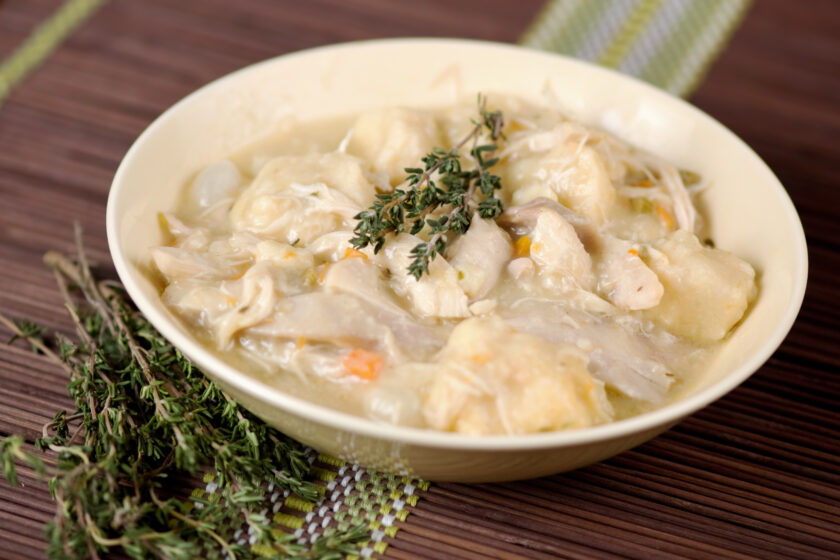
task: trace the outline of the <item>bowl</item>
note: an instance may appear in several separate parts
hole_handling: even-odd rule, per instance
[[[635,79],[581,61],[508,45],[453,39],[397,39],[340,44],[284,55],[240,70],[203,87],[171,107],[143,132],[124,158],[114,178],[106,209],[108,242],[117,271],[132,299],[158,330],[234,398],[274,427],[322,452],[374,469],[443,481],[483,482],[530,478],[573,469],[613,456],[653,437],[726,394],[756,371],[782,342],[801,306],[807,278],[807,251],[801,223],[787,193],[771,171],[747,145],[714,119],[683,101]],[[678,400],[654,411],[609,424],[579,430],[511,436],[471,436],[380,424],[302,400],[261,382],[226,363],[219,355],[201,345],[188,327],[162,304],[148,249],[163,242],[156,214],[173,209],[182,186],[201,168],[272,132],[283,117],[305,120],[350,114],[388,105],[442,106],[478,92],[515,95],[538,104],[550,104],[584,123],[599,126],[684,168],[698,171],[713,182],[701,198],[715,243],[749,261],[759,271],[759,295],[741,325],[732,333],[703,375]]]

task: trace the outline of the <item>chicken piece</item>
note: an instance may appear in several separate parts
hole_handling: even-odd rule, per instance
[[[548,193],[545,188],[535,187],[535,185],[545,185],[555,194],[553,198],[597,225],[605,222],[615,201],[616,195],[609,173],[596,150],[586,145],[586,137],[581,138],[571,137],[570,139],[558,142],[553,148],[545,153],[528,156],[511,161],[503,172],[508,184],[518,185],[534,196],[544,196]],[[527,202],[528,197],[514,194],[512,199],[520,203]]]
[[[307,247],[319,260],[335,262],[343,258],[350,252],[358,251],[370,258],[374,258],[373,248],[369,246],[361,249],[356,249],[350,242],[356,235],[350,230],[332,232],[322,235],[307,245]]]
[[[614,323],[600,322],[590,314],[560,304],[543,301],[522,301],[504,310],[502,316],[507,324],[517,330],[537,336],[554,343],[563,343],[578,346],[588,354],[590,371],[595,378],[631,397],[656,404],[661,402],[673,380],[664,361],[664,354],[657,349],[657,344],[675,356],[684,350],[676,342],[665,337],[654,344],[639,332],[631,332],[625,327]]]
[[[177,310],[179,314],[186,316],[200,325],[209,326],[217,321],[220,316],[230,310],[235,303],[232,297],[223,292],[218,282],[209,282],[205,280],[185,279],[172,281],[165,289],[161,297],[167,305]]]
[[[184,249],[176,247],[161,246],[150,249],[152,258],[157,268],[170,282],[179,279],[187,278],[202,279],[217,279],[229,277],[237,274],[239,263],[217,259]]]
[[[407,314],[391,297],[383,283],[377,266],[360,258],[347,258],[334,263],[328,267],[322,283],[323,288],[328,291],[349,293],[377,307],[399,314]]]
[[[249,329],[248,334],[297,341],[302,339],[308,342],[324,342],[345,348],[356,347],[379,350],[395,360],[401,359],[402,354],[397,346],[393,333],[370,309],[365,303],[350,295],[324,292],[310,292],[282,299],[278,304],[270,319]]]
[[[438,126],[432,114],[419,110],[404,108],[386,108],[362,114],[355,122],[347,148],[348,153],[356,155],[371,163],[374,170],[386,174],[392,186],[402,183],[407,175],[405,168],[418,167],[423,157],[435,147],[442,145]]]
[[[534,182],[516,189],[511,196],[511,204],[515,206],[525,205],[535,200],[545,199],[559,204],[557,195],[548,183],[540,182]]]
[[[727,252],[705,247],[699,241],[695,235],[685,230],[678,230],[654,245],[655,249],[661,253],[660,258],[648,258],[648,264],[664,285],[664,295],[658,305],[645,311],[646,317],[651,318],[668,331],[701,343],[720,341],[744,315],[756,291],[754,270],[750,264]]]
[[[271,240],[258,241],[254,248],[254,258],[257,263],[262,262],[269,265],[276,288],[286,296],[297,294],[308,289],[315,277],[314,269],[315,261],[313,254],[305,248],[292,246],[288,244]],[[307,278],[311,280],[307,284]]]
[[[572,224],[562,214],[571,215],[573,220],[575,215],[560,205],[545,199],[541,199],[523,207],[514,207],[505,212],[500,221],[518,235],[528,235],[530,242],[528,249],[531,258],[536,265],[544,287],[556,292],[563,292],[574,289],[589,290],[593,288],[595,279],[592,269],[592,261]],[[581,224],[581,229],[586,229],[586,224]]]
[[[487,294],[495,285],[505,265],[512,255],[513,251],[509,235],[492,220],[483,219],[475,214],[467,231],[452,244],[448,252],[450,265],[457,271],[459,282],[465,293],[472,299],[478,299]]]
[[[674,212],[679,228],[694,234],[698,215],[694,207],[689,194],[677,169],[671,165],[662,163],[659,168],[663,183],[666,187],[671,198]]]
[[[495,315],[465,320],[454,329],[446,345],[434,363],[425,366],[435,372],[423,407],[423,415],[430,428],[469,434],[519,434],[587,427],[611,420],[612,412],[602,384],[592,379],[586,368],[586,357],[574,346],[552,344],[541,338],[514,331]]]
[[[234,334],[241,330],[252,326],[262,321],[272,314],[277,299],[270,267],[265,263],[257,263],[246,272],[244,276],[231,287],[231,297],[237,302],[233,309],[217,318],[212,325],[215,334],[216,344],[220,350],[228,347]]]
[[[314,255],[308,249],[294,246],[284,243],[271,240],[262,240],[257,243],[254,248],[254,257],[257,262],[267,262],[271,264],[274,269],[280,269],[288,271],[299,276],[302,272],[314,265]]]
[[[428,273],[417,279],[407,271],[412,260],[410,252],[414,247],[423,242],[420,238],[403,232],[391,240],[384,248],[384,262],[391,274],[391,287],[397,294],[407,297],[417,315],[424,317],[456,318],[469,316],[468,299],[458,280],[458,273],[445,259],[439,256],[431,261]]]
[[[540,272],[544,274],[544,284],[559,285],[565,289],[569,280],[577,287],[589,291],[594,285],[591,259],[572,226],[556,212],[545,209],[538,217],[531,235],[530,253]]]
[[[527,257],[521,257],[512,260],[508,263],[507,270],[513,279],[521,282],[528,281],[535,275],[535,266],[533,260]]]
[[[495,299],[481,299],[483,300],[478,300],[470,304],[469,308],[470,312],[474,315],[486,315],[491,313],[495,310],[498,305],[498,301]]]
[[[537,219],[542,212],[547,209],[556,212],[565,220],[574,227],[577,234],[587,251],[591,252],[597,250],[599,246],[599,236],[596,230],[586,218],[574,212],[567,207],[549,198],[535,198],[527,203],[510,207],[505,210],[498,219],[498,223],[515,235],[519,236],[529,234],[536,224]]]
[[[596,267],[598,279],[597,285],[598,291],[618,308],[624,310],[637,310],[648,309],[659,304],[665,290],[656,275],[642,260],[634,243],[611,236],[603,236],[602,247]]]
[[[444,344],[445,335],[437,333],[433,329],[420,324],[405,310],[397,304],[382,280],[380,269],[374,264],[362,258],[346,258],[329,266],[323,281],[323,288],[329,292],[349,294],[358,298],[369,305],[370,312],[392,331],[401,347],[411,354],[421,356],[438,350]]]

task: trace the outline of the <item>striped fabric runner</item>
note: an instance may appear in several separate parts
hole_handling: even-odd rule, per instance
[[[520,40],[522,45],[564,54],[590,61],[633,75],[677,95],[686,96],[697,86],[750,5],[751,0],[550,0],[540,14]]]
[[[291,533],[299,544],[314,543],[319,537],[326,536],[361,525],[366,525],[370,532],[369,540],[358,544],[358,554],[347,556],[346,560],[354,560],[384,553],[388,546],[384,539],[395,537],[399,529],[396,522],[404,522],[419,499],[419,494],[429,488],[429,482],[399,476],[376,473],[336,458],[310,450],[308,458],[312,466],[308,478],[315,482],[321,494],[320,500],[314,503],[302,499],[285,491],[280,491],[270,485],[265,489],[270,508],[263,513],[275,523],[272,532],[277,538]],[[256,536],[242,528],[234,530],[233,538],[240,546],[250,544],[255,555],[268,558],[276,556],[276,551],[269,547],[255,544]],[[218,499],[216,479],[211,473],[203,478],[204,487],[192,490],[193,507],[201,507],[201,501]]]

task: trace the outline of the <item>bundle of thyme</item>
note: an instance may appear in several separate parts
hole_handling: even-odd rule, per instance
[[[189,559],[210,557],[255,558],[254,542],[261,555],[285,558],[336,559],[357,551],[357,544],[368,537],[364,526],[324,535],[309,548],[298,545],[291,535],[277,535],[264,513],[269,505],[264,485],[268,483],[314,503],[319,495],[315,484],[305,480],[310,467],[303,447],[248,413],[205,377],[130,304],[118,282],[94,280],[77,230],[78,254],[75,260],[53,253],[46,254],[76,328],[76,341],[57,335],[53,344],[45,341],[45,330],[27,321],[12,322],[0,314],[0,321],[14,332],[13,340],[22,339],[63,367],[69,376],[68,390],[76,405],[75,412],[60,411],[43,429],[43,435],[34,443],[39,450],[51,449],[58,456],[55,466],[49,469],[40,456],[28,450],[22,436],[11,436],[0,442],[0,463],[10,484],[17,484],[16,461],[24,462],[49,479],[49,488],[56,503],[55,516],[46,528],[49,558],[98,558],[102,552],[119,551],[133,558]],[[218,478],[217,500],[176,495],[173,481],[210,472]],[[247,529],[253,543],[240,544],[230,536],[240,527]]]
[[[395,235],[407,230],[413,235],[427,229],[429,237],[411,250],[412,259],[408,270],[417,279],[429,271],[429,264],[437,255],[443,255],[451,238],[463,234],[469,227],[475,210],[483,218],[496,218],[503,210],[502,203],[495,195],[495,191],[501,188],[500,178],[488,172],[499,160],[491,155],[498,149],[496,143],[502,134],[503,118],[501,111],[487,111],[485,96],[478,95],[479,120],[472,120],[473,127],[465,137],[449,150],[437,148],[422,158],[424,168],[406,168],[407,177],[404,183],[392,192],[378,194],[374,205],[355,216],[357,222],[351,242],[358,250],[371,244],[378,253],[385,244],[389,234]],[[463,169],[460,150],[471,141],[472,146],[469,152],[475,168]],[[491,143],[479,144],[483,131],[487,134]]]

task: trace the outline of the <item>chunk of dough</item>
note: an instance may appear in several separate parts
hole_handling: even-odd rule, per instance
[[[455,328],[436,363],[425,365],[435,372],[423,409],[423,415],[428,425],[434,429],[473,434],[517,434],[587,427],[611,420],[612,412],[602,384],[592,378],[586,367],[586,356],[572,345],[553,344],[539,337],[514,331],[495,315],[466,319]]]
[[[615,190],[610,179],[609,173],[599,155],[593,148],[581,145],[577,142],[567,141],[560,144],[544,155],[527,157],[511,162],[506,170],[506,177],[511,184],[520,185],[521,194],[513,193],[513,200],[518,204],[523,204],[537,197],[546,197],[549,191],[553,192],[556,198],[549,196],[596,224],[604,224],[615,201]]]
[[[371,205],[375,194],[373,179],[365,169],[362,161],[350,155],[335,152],[302,156],[281,156],[267,163],[234,205],[230,213],[231,223],[235,231],[249,231],[256,234],[282,238],[291,243],[297,240],[308,243],[329,232],[342,229],[352,229],[355,216],[362,208]]]
[[[406,176],[405,168],[422,167],[421,159],[435,147],[442,147],[438,126],[432,114],[419,110],[404,108],[389,108],[363,113],[355,122],[347,149],[348,153],[356,155],[369,162],[375,171],[387,174],[392,186],[402,183]]]
[[[664,288],[664,294],[658,305],[646,311],[646,315],[673,333],[700,342],[712,342],[722,339],[743,316],[755,293],[755,272],[751,265],[737,257],[724,251],[704,247],[694,234],[680,229],[653,246],[661,255],[654,254],[648,260],[649,267],[656,273]]]

